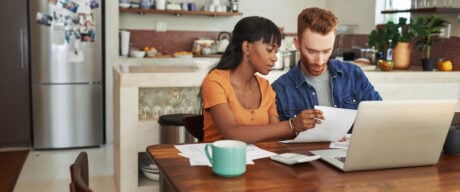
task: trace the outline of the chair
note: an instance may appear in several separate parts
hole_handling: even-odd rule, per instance
[[[193,136],[198,139],[199,143],[203,141],[204,132],[203,131],[204,124],[203,119],[204,121],[203,115],[191,115],[187,116],[183,116],[182,119],[184,125],[188,132]]]
[[[69,187],[71,192],[92,192],[92,191],[89,187],[89,179],[88,160],[87,153],[85,152],[80,152],[73,164],[70,167],[71,182]]]

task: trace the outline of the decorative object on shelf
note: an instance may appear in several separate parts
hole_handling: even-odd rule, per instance
[[[153,0],[141,0],[139,3],[140,8],[145,9],[150,9],[153,5]]]
[[[410,43],[415,34],[412,27],[413,23],[412,21],[408,23],[406,18],[401,17],[397,23],[390,21],[383,25],[379,25],[376,29],[372,30],[371,34],[369,36],[368,42],[370,46],[375,46],[378,50],[377,54],[383,55],[385,48],[389,47],[393,49],[392,54],[393,52],[392,59],[395,69],[407,69],[410,67],[410,63],[411,51],[412,47]],[[387,44],[391,39],[391,45]],[[384,58],[388,58],[387,54]]]
[[[433,14],[429,16],[422,16],[418,17],[412,27],[416,34],[417,39],[416,42],[416,46],[419,51],[424,51],[424,56],[422,59],[422,67],[424,71],[432,71],[436,65],[438,59],[431,57],[431,46],[435,40],[433,37],[441,32],[441,29],[447,25],[447,21],[436,15]]]
[[[232,35],[230,32],[227,32],[223,31],[218,34],[217,41],[217,50],[216,50],[219,54],[224,52],[228,45]]]
[[[155,8],[158,10],[165,10],[166,6],[166,0],[156,0]]]
[[[238,5],[238,0],[230,0],[230,8],[231,12],[238,12],[238,8],[239,10]]]
[[[196,11],[196,3],[192,2],[190,2],[186,5],[188,5],[188,11]]]
[[[137,58],[143,58],[145,55],[145,51],[141,50],[133,49],[131,49],[130,54],[130,56]]]

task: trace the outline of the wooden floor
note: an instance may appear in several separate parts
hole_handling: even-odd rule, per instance
[[[20,151],[6,151],[0,152],[0,191],[3,192],[9,192],[13,191],[15,185],[20,173],[29,152],[29,150],[22,150]]]
[[[65,192],[69,191],[70,175],[70,171],[69,167],[73,163],[80,152],[85,151],[88,153],[89,172],[89,184],[91,189],[96,192],[115,192],[116,190],[113,171],[113,145],[105,145],[100,147],[88,148],[65,149],[53,150],[35,150],[31,149],[23,166],[13,192]],[[4,192],[1,188],[0,192]]]

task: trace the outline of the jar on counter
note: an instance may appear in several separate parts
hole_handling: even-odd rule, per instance
[[[238,0],[230,0],[230,8],[231,12],[238,12]]]

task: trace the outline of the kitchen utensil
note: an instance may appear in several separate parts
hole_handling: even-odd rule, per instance
[[[196,3],[192,2],[191,2],[187,4],[188,6],[188,10],[191,11],[196,11]]]
[[[223,53],[227,47],[231,38],[231,33],[229,32],[220,32],[218,35],[217,51],[217,53]]]
[[[192,51],[194,55],[201,55],[203,50],[203,48],[212,46],[215,42],[216,41],[208,38],[200,38],[195,40],[194,39],[193,49]]]
[[[132,49],[130,53],[131,56],[137,58],[143,58],[145,55],[145,51],[143,51]]]
[[[140,8],[145,9],[149,9],[151,8],[153,4],[153,0],[141,0],[139,3]]]
[[[156,9],[159,10],[165,10],[166,6],[166,0],[156,0]]]
[[[130,33],[129,31],[123,30],[121,32],[120,30],[121,41],[120,46],[121,44],[121,55],[124,56],[128,56],[129,49]]]
[[[130,8],[131,6],[131,4],[129,3],[121,3],[120,2],[119,7],[124,8]]]

